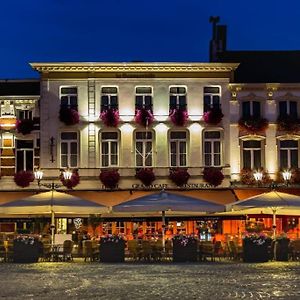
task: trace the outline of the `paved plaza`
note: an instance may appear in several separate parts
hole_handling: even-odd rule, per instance
[[[102,299],[230,299],[300,299],[300,262],[273,262],[257,264],[251,264],[231,262],[214,262],[183,264],[164,263],[158,264],[140,264],[132,263],[116,264],[84,263],[80,260],[73,263],[54,263],[22,264],[0,263],[0,299],[60,299]]]

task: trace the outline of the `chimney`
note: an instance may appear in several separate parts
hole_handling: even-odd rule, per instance
[[[227,29],[227,25],[218,25],[216,24],[220,21],[220,17],[216,16],[211,16],[209,20],[210,23],[212,23],[212,39],[210,42],[210,56],[209,58],[210,62],[214,62],[218,61],[218,55],[221,51],[222,52],[226,51]]]

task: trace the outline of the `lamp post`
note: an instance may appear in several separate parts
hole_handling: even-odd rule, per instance
[[[51,209],[51,222],[50,226],[51,234],[51,246],[55,245],[54,244],[55,224],[55,213],[53,209],[53,205],[54,191],[63,185],[55,183],[52,180],[52,183],[41,183],[41,181],[43,177],[43,171],[39,169],[38,169],[34,171],[35,180],[36,179],[38,183],[39,188],[40,187],[42,186],[51,190],[50,211]],[[69,169],[67,169],[63,171],[63,176],[65,180],[67,180],[71,179],[72,173]]]
[[[262,172],[258,171],[256,171],[256,173],[255,171],[253,175],[254,177],[254,178],[258,185],[259,185],[262,180],[263,175]]]
[[[282,175],[286,185],[287,187],[289,184],[291,179],[291,175],[292,175],[290,170],[284,170],[282,173]]]

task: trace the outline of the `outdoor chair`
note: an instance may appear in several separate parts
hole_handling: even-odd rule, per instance
[[[199,247],[200,253],[202,260],[207,260],[207,257],[210,257],[211,261],[214,261],[214,244],[210,241],[201,241]]]
[[[232,240],[228,241],[229,257],[235,260],[237,260],[242,259],[243,251],[242,247],[240,247]]]
[[[219,260],[221,260],[221,257],[224,257],[224,252],[221,241],[216,241],[214,245],[214,251],[213,249],[214,253],[213,254],[214,258],[217,257],[219,257]]]
[[[141,257],[141,251],[140,247],[139,242],[138,240],[128,240],[127,245],[128,245],[129,257],[133,259],[135,261],[139,260]]]
[[[50,261],[51,259],[51,244],[49,243],[42,243],[43,247],[42,249],[42,253],[41,257],[43,261]]]
[[[71,260],[73,261],[72,251],[73,251],[74,242],[71,240],[65,240],[63,244],[62,260],[65,261]]]
[[[83,254],[84,260],[85,262],[88,258],[91,261],[95,261],[99,255],[99,250],[97,246],[97,244],[93,243],[94,242],[90,240],[86,240],[84,241],[83,242]]]

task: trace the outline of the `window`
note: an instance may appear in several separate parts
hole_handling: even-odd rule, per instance
[[[136,110],[142,109],[151,110],[152,112],[152,88],[150,87],[136,87],[136,92],[135,101],[136,99],[135,106]]]
[[[258,101],[243,101],[242,104],[242,117],[245,118],[254,117],[259,118],[261,115],[261,111],[260,102]]]
[[[118,91],[117,87],[102,87],[101,90],[101,112],[110,109],[118,109]]]
[[[62,133],[61,134],[61,167],[65,168],[70,167],[77,167],[78,165],[78,134],[75,132],[64,132]]]
[[[204,134],[204,165],[207,166],[220,166],[221,164],[221,132],[219,131],[205,131]]]
[[[187,145],[186,136],[187,136],[186,132],[182,131],[174,131],[170,133],[170,159],[171,167],[177,167],[186,166],[187,164]]]
[[[281,140],[280,142],[279,140],[280,152],[280,168],[283,169],[294,168],[298,168],[298,141],[294,140]]]
[[[252,169],[258,169],[262,167],[261,152],[261,141],[257,140],[248,140],[242,142],[243,144],[243,168]]]
[[[116,234],[125,234],[125,222],[121,221],[117,221],[116,224]]]
[[[61,105],[62,108],[68,108],[76,110],[78,109],[78,105],[77,101],[78,101],[77,87],[61,87],[60,95]]]
[[[118,166],[118,132],[102,132],[101,135],[101,155],[102,167]]]
[[[136,167],[147,167],[152,166],[152,158],[153,154],[152,145],[152,132],[136,132],[136,148],[135,154],[136,156]]]
[[[32,120],[33,116],[33,112],[30,110],[17,110],[17,118],[20,120],[26,119],[28,120]]]
[[[170,110],[175,109],[183,109],[185,110],[187,105],[186,98],[186,88],[184,87],[170,87]]]
[[[20,171],[26,170],[27,171],[32,171],[34,166],[34,149],[33,140],[16,140],[16,149],[17,153],[16,158],[16,168],[17,172]]]
[[[221,96],[220,91],[220,87],[217,87],[211,86],[209,87],[204,87],[204,112],[206,112],[213,108],[220,108],[220,98]]]
[[[297,102],[295,101],[280,101],[279,104],[279,117],[283,117],[287,115],[290,115],[292,117],[297,118],[298,114],[297,113]]]

